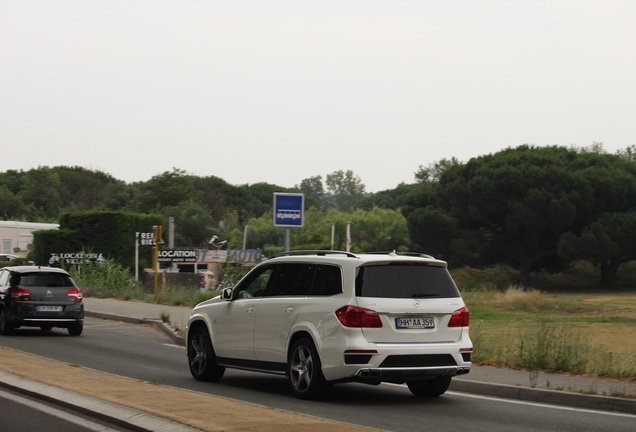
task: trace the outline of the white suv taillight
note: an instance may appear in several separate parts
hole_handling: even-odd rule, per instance
[[[67,295],[70,297],[74,297],[74,302],[77,303],[81,302],[83,298],[83,295],[80,290],[76,289],[72,289],[74,290],[69,290]]]
[[[469,327],[469,310],[465,307],[454,311],[448,324],[448,327]]]
[[[383,326],[380,318],[376,311],[363,308],[351,306],[344,306],[336,311],[336,315],[339,320],[344,326],[349,327],[379,328]]]

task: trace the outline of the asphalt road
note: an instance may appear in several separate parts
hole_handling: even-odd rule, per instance
[[[633,432],[636,416],[631,415],[592,411],[450,392],[439,398],[422,400],[413,397],[405,387],[392,385],[369,386],[360,384],[336,384],[333,396],[325,401],[304,401],[293,398],[289,392],[284,377],[229,370],[220,383],[201,383],[191,379],[184,348],[174,345],[168,337],[153,328],[112,321],[87,318],[82,337],[70,337],[63,329],[45,333],[32,329],[18,329],[12,336],[0,336],[0,345],[60,361],[153,383],[172,386],[319,417],[396,432],[411,432],[415,430],[445,430],[464,429],[490,432],[494,430],[574,432],[608,430]]]

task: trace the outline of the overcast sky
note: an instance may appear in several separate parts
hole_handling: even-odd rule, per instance
[[[392,189],[402,182],[413,183],[418,166],[453,157],[463,160],[524,144],[586,147],[600,141],[610,154],[636,143],[636,0],[533,0],[358,0],[321,1],[161,0],[0,0],[0,172],[56,165],[78,166],[101,171],[127,182],[144,181],[174,167],[199,176],[217,176],[234,185],[267,182],[290,188],[306,178],[349,169],[359,176],[369,192]]]

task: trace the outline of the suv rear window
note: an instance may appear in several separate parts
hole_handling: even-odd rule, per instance
[[[450,274],[446,268],[414,263],[394,263],[387,265],[379,265],[363,266],[359,268],[356,278],[356,296],[363,297],[396,298],[453,298],[460,297],[459,291]]]
[[[17,285],[26,287],[30,286],[63,287],[67,287],[74,286],[71,277],[67,275],[59,273],[45,273],[39,272],[37,273],[31,273],[19,274],[17,273],[13,275],[13,282]]]

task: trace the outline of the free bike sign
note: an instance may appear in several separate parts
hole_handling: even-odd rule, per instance
[[[274,207],[273,222],[275,227],[304,227],[304,194],[300,193],[274,193]]]

